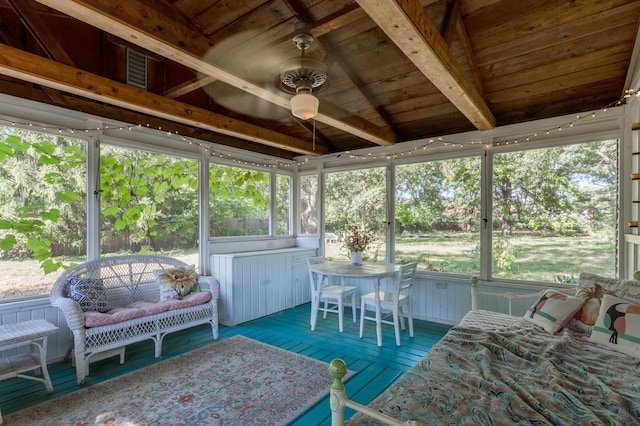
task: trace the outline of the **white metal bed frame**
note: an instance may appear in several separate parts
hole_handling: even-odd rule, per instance
[[[334,378],[330,393],[330,401],[332,426],[344,426],[344,412],[346,407],[353,409],[387,425],[394,426],[419,426],[418,421],[410,420],[403,422],[399,421],[347,398],[345,388],[342,379],[345,375],[347,371],[346,363],[340,359],[334,359],[329,366],[329,373]],[[516,294],[512,292],[498,293],[479,291],[477,284],[477,278],[472,279],[471,289],[472,311],[478,311],[478,299],[480,294],[501,297],[508,299],[508,307],[509,315],[512,315],[512,301],[518,299],[537,297],[544,291],[525,294]]]

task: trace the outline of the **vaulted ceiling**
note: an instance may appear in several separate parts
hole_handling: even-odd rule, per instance
[[[318,155],[376,146],[389,146],[411,140],[596,110],[618,100],[628,87],[640,17],[639,0],[129,0],[0,0],[0,92],[133,124],[142,124],[187,136],[284,158],[305,154]],[[291,40],[302,32],[315,38],[304,54],[325,64],[328,81],[312,93],[320,100],[320,112],[314,119],[304,121],[291,115],[288,101],[296,92],[280,83],[282,65],[303,55]],[[134,67],[130,54],[146,60],[146,70]],[[137,79],[128,78],[127,69],[138,71]]]

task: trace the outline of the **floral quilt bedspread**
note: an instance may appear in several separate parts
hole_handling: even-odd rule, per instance
[[[401,421],[414,420],[423,425],[640,425],[640,359],[605,349],[588,342],[589,334],[572,321],[557,335],[550,334],[520,318],[484,311],[468,313],[460,324],[452,329],[430,352],[369,406]],[[376,425],[381,424],[357,413],[347,424],[351,425]]]

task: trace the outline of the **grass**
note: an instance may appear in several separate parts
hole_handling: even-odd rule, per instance
[[[563,237],[526,234],[515,234],[508,237],[494,236],[494,244],[506,238],[508,242],[506,254],[515,256],[513,263],[502,268],[494,266],[492,273],[494,278],[552,282],[575,282],[582,271],[608,276],[615,276],[615,241],[596,236]],[[479,274],[479,235],[470,233],[433,233],[402,236],[396,236],[396,263],[418,261],[420,269],[474,275]],[[36,260],[0,260],[0,270],[6,271],[0,278],[0,299],[44,294],[48,294],[50,287],[62,271],[45,275]],[[189,264],[198,264],[198,249],[177,250],[161,253],[178,258]],[[339,243],[327,243],[326,248],[326,257],[335,260],[349,260],[346,252]],[[365,261],[384,261],[384,245],[380,243],[372,250],[365,252],[363,257]]]
[[[510,271],[494,271],[494,277],[527,280],[558,281],[565,282],[572,279],[576,280],[581,272],[587,272],[599,274],[605,276],[615,276],[616,252],[615,241],[596,237],[543,237],[520,235],[510,237],[511,246],[517,250],[517,259]]]
[[[513,262],[506,262],[501,269],[494,263],[492,274],[494,278],[555,282],[568,282],[577,279],[581,272],[589,272],[607,276],[615,275],[616,248],[614,240],[595,236],[562,237],[525,234],[515,234],[507,237],[494,236],[494,247],[506,238],[508,242],[505,256],[496,258],[506,258],[513,257]],[[479,273],[480,257],[480,245],[479,234],[465,233],[431,233],[396,237],[396,263],[418,261],[420,269],[474,275]],[[334,243],[326,245],[326,256],[335,260],[347,260],[348,258],[340,243]],[[365,260],[373,260],[374,254],[368,251],[364,255]]]
[[[24,260],[0,260],[0,270],[5,271],[0,277],[0,299],[48,294],[52,285],[58,277],[62,274],[63,269],[53,273],[45,274],[40,267],[40,262],[29,259]],[[175,250],[156,254],[171,256],[181,260],[190,265],[198,265],[199,259],[198,248],[186,250]],[[65,258],[62,262],[66,264],[82,262],[85,259],[69,259]]]

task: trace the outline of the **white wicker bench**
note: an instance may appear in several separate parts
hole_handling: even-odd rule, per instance
[[[161,356],[163,337],[169,333],[206,323],[211,325],[214,339],[218,339],[218,315],[219,283],[214,277],[197,277],[200,290],[211,292],[211,298],[208,302],[189,307],[180,307],[181,300],[176,302],[178,306],[164,312],[154,313],[112,324],[89,327],[85,327],[85,316],[79,304],[67,296],[67,279],[71,277],[100,280],[104,288],[104,293],[110,307],[138,306],[148,312],[153,312],[153,303],[160,299],[160,291],[157,281],[155,271],[175,268],[184,268],[189,266],[175,258],[153,255],[126,255],[100,258],[77,265],[64,272],[55,282],[50,293],[51,304],[61,309],[73,334],[74,358],[78,384],[83,384],[88,370],[89,358],[99,359],[101,355],[123,353],[118,350],[129,344],[149,339],[155,342],[155,357]]]

